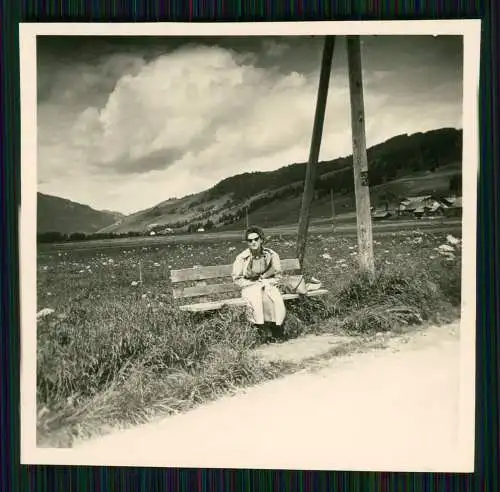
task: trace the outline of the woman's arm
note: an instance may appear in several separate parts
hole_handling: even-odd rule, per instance
[[[279,255],[277,253],[273,252],[271,256],[271,265],[268,271],[262,277],[269,283],[273,285],[277,285],[281,281],[282,277],[282,271],[280,259]]]
[[[257,282],[244,278],[243,269],[243,264],[244,264],[242,259],[237,257],[233,264],[232,275],[233,282],[241,288],[247,287],[255,284]]]

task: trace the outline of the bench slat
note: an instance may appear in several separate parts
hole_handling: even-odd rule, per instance
[[[232,264],[225,264],[227,265],[205,266],[194,267],[186,269],[171,270],[170,275],[172,284],[186,281],[205,280],[205,279],[220,278],[231,276],[232,270]],[[301,267],[298,259],[284,259],[280,261],[282,270],[284,271],[297,270]]]
[[[204,286],[200,285],[189,287],[177,287],[173,288],[173,295],[175,299],[186,298],[215,294],[227,293],[232,292],[236,292],[240,290],[238,286],[233,283],[226,283],[224,284],[213,284]]]
[[[172,290],[175,299],[181,299],[187,297],[192,297],[205,296],[213,294],[225,294],[229,292],[240,292],[242,288],[231,282],[222,284],[196,285],[192,287],[174,287]],[[282,278],[295,279],[298,284],[301,275],[288,275],[284,274]]]
[[[240,292],[242,288],[231,282],[230,283],[199,285],[187,287],[182,286],[173,288],[173,295],[175,299],[194,297],[225,293],[234,292]],[[300,276],[288,275],[284,274],[282,278],[296,279],[297,284],[299,282]]]
[[[226,305],[233,306],[245,306],[245,300],[241,298],[233,298],[224,300],[190,304],[180,306],[179,309],[183,311],[200,312],[220,309],[221,308]],[[328,293],[328,290],[324,289],[319,289],[317,290],[308,292],[305,296],[308,297],[313,297],[323,295]],[[282,299],[286,300],[295,299],[301,297],[299,294],[284,294]]]

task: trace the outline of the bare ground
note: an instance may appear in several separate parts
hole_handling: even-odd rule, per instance
[[[371,350],[355,350],[352,345],[343,355],[332,356],[332,347],[347,346],[344,340],[312,337],[291,343],[271,346],[260,350],[260,356],[270,359],[298,360],[306,354],[302,371],[246,390],[179,415],[89,441],[78,443],[70,450],[72,463],[89,464],[195,467],[374,470],[457,471],[461,469],[457,437],[459,384],[459,323],[436,326],[401,335],[376,337],[380,340]]]

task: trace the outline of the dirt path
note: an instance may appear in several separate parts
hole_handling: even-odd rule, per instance
[[[159,422],[120,432],[76,446],[71,451],[73,461],[83,464],[113,464],[149,466],[270,468],[443,471],[456,470],[458,410],[459,358],[458,323],[429,329],[390,341],[388,348],[333,358],[295,374],[248,389],[235,396],[224,398],[181,415],[172,416]]]

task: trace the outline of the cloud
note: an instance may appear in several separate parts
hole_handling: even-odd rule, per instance
[[[273,39],[265,39],[263,42],[263,49],[267,56],[274,57],[279,57],[283,55],[291,47],[287,43],[283,42],[278,42]]]
[[[76,54],[73,62],[55,57],[39,65],[39,185],[41,191],[71,198],[96,207],[129,212],[153,205],[170,197],[200,191],[231,175],[247,171],[270,170],[307,159],[311,136],[317,93],[319,66],[313,70],[301,70],[295,47],[282,40],[264,39],[255,50],[237,50],[212,44],[189,43],[152,57],[144,53],[107,53],[81,60]],[[387,63],[365,70],[365,98],[368,146],[397,134],[461,124],[461,82],[429,62],[429,54],[424,53],[420,59],[429,63],[400,64],[397,72]],[[334,60],[320,159],[327,159],[349,154],[351,149],[349,91],[346,68]],[[274,64],[262,63],[263,58],[274,59]]]

